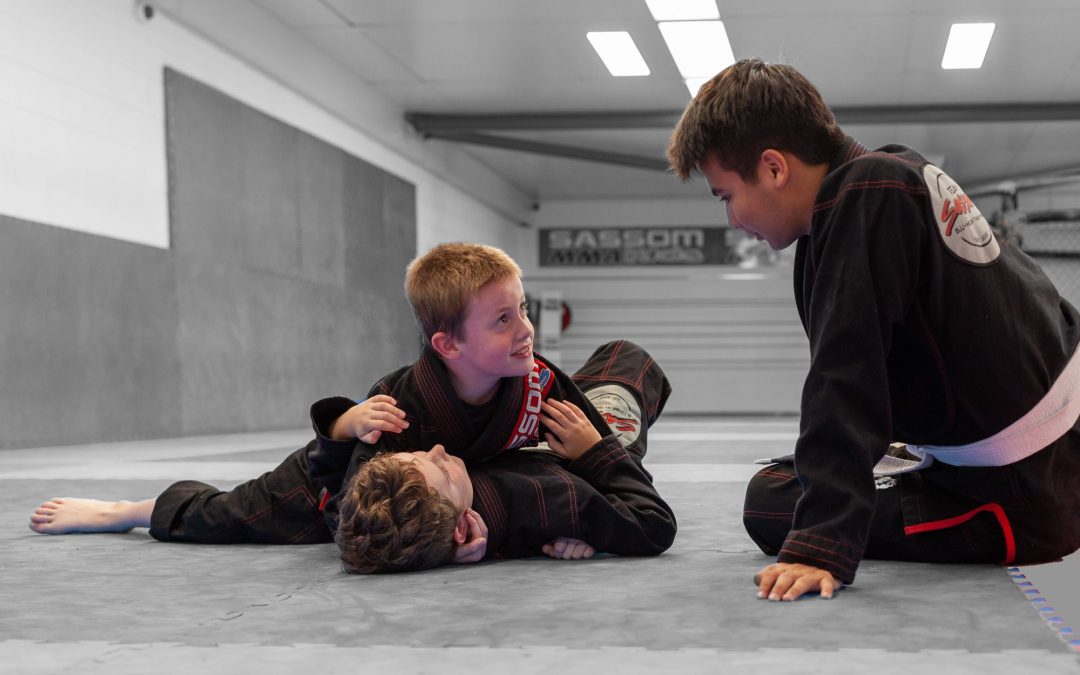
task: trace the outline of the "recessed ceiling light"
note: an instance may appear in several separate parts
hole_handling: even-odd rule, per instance
[[[942,69],[977,69],[981,67],[995,28],[995,23],[955,23],[951,27],[941,65]]]
[[[719,14],[715,0],[645,0],[655,21],[714,20],[719,18]]]
[[[587,37],[595,50],[613,76],[644,76],[649,75],[650,71],[629,33],[624,31],[613,32],[588,32]]]
[[[681,21],[679,22],[660,22],[658,26],[683,78],[711,77],[735,62],[733,54],[723,22],[719,21]]]

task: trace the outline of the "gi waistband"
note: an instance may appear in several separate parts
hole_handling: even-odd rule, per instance
[[[1046,395],[1026,414],[996,434],[980,441],[960,446],[929,446],[907,445],[907,451],[919,459],[913,461],[890,456],[883,457],[873,469],[876,476],[904,473],[929,466],[935,459],[954,466],[986,467],[1008,465],[1029,457],[1062,437],[1073,427],[1080,415],[1080,348],[1079,346]]]

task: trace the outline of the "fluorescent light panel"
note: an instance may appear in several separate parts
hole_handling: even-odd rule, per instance
[[[995,28],[995,23],[957,23],[952,25],[942,60],[941,67],[945,69],[977,69],[981,67]]]
[[[655,21],[715,20],[720,18],[715,0],[645,0]]]
[[[723,22],[719,21],[680,21],[678,22],[660,22],[658,26],[682,76],[687,79],[692,78],[711,77],[735,62],[733,54]]]
[[[588,32],[587,37],[595,50],[613,76],[621,77],[630,76],[649,76],[650,71],[629,33],[624,31],[613,32]]]

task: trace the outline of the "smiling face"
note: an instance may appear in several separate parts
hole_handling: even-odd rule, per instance
[[[801,223],[795,211],[802,204],[792,202],[802,196],[790,188],[790,176],[787,158],[777,151],[768,150],[763,153],[752,182],[745,181],[739,174],[724,167],[717,158],[716,153],[710,153],[699,167],[709,186],[712,194],[724,202],[729,223],[733,228],[745,231],[749,235],[766,242],[773,250],[784,249],[809,230],[809,222]]]
[[[429,486],[451,502],[460,510],[471,507],[473,500],[473,486],[466,467],[460,458],[447,454],[442,445],[436,445],[429,451],[423,451],[395,453],[392,457],[399,461],[411,464],[420,471]]]
[[[514,277],[509,279],[490,281],[470,298],[460,337],[454,338],[443,332],[433,337],[432,344],[443,358],[451,374],[455,390],[463,402],[479,404],[491,399],[501,378],[526,376],[533,369],[534,361],[532,349],[534,330],[527,314],[525,296],[520,278]]]

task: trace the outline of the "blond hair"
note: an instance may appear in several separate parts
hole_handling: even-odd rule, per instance
[[[421,472],[411,463],[402,461],[389,454],[381,454],[368,461],[351,479],[340,507],[338,528],[335,535],[345,571],[351,573],[378,573],[420,570],[438,566],[450,561],[456,548],[454,531],[462,510],[427,484]]]
[[[702,86],[685,110],[672,135],[668,150],[670,168],[685,182],[713,152],[723,167],[738,174],[747,183],[756,183],[756,167],[762,152],[769,148],[790,152],[809,165],[827,163],[843,142],[844,135],[816,88],[792,66],[766,63],[757,59],[744,59],[728,67]]]
[[[521,277],[521,270],[517,263],[501,249],[483,244],[453,242],[438,245],[412,261],[408,267],[405,282],[405,291],[426,343],[430,344],[431,337],[438,332],[445,332],[457,339],[463,338],[462,329],[470,299],[487,283]]]

